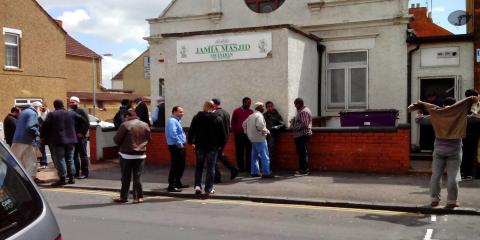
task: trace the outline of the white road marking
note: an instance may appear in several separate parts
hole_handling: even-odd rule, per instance
[[[434,222],[438,221],[437,220],[437,216],[436,215],[432,215],[431,217],[431,221]]]
[[[427,229],[427,232],[423,240],[436,240],[431,238],[433,234],[433,229]]]

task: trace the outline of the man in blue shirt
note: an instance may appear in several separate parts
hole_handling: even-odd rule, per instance
[[[166,123],[165,132],[167,142],[169,151],[171,155],[171,166],[168,179],[169,185],[167,189],[168,192],[182,192],[181,188],[187,188],[190,186],[181,184],[181,178],[183,175],[185,167],[185,154],[184,147],[186,140],[186,136],[184,131],[181,125],[180,121],[184,114],[183,108],[179,106],[175,106],[172,110],[172,114]]]

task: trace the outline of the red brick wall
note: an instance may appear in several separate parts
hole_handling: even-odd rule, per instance
[[[390,173],[407,173],[409,168],[410,140],[410,129],[398,129],[397,131],[373,132],[367,130],[363,132],[327,131],[315,132],[310,141],[310,169],[315,170],[342,171]],[[272,168],[276,170],[298,170],[298,162],[293,141],[293,136],[289,132],[280,134],[278,142],[277,160],[272,163]],[[147,148],[147,163],[165,166],[170,166],[170,157],[164,134],[163,132],[152,132],[152,139]],[[224,153],[235,163],[234,138],[232,134]],[[186,152],[187,166],[193,167],[195,163],[195,157],[194,152],[191,146],[186,146]]]
[[[103,148],[103,158],[106,159],[117,159],[119,155],[118,152],[118,146],[114,146],[116,147],[107,147]]]
[[[90,163],[93,164],[97,162],[96,146],[97,142],[96,133],[96,129],[94,128],[90,128],[89,131],[90,150]]]

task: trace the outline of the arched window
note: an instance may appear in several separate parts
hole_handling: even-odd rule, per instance
[[[268,13],[272,12],[281,6],[285,1],[286,0],[245,0],[245,2],[250,9],[255,12],[260,13]]]

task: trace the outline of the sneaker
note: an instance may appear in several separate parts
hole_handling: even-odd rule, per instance
[[[67,184],[65,181],[66,180],[59,180],[51,184],[51,187],[56,187],[63,186]]]
[[[124,203],[129,202],[127,201],[129,200],[125,199],[119,197],[115,197],[117,198],[112,198],[112,202],[117,203]]]
[[[448,209],[453,209],[458,207],[460,206],[456,203],[450,203],[446,205],[445,208]]]
[[[252,174],[250,175],[252,178],[259,177],[261,176],[258,174]]]
[[[439,201],[432,201],[430,205],[432,207],[437,207],[439,205]]]
[[[264,179],[272,179],[277,177],[273,175],[262,175],[263,176],[260,178]]]
[[[208,192],[205,192],[205,198],[210,198],[211,196],[211,195],[215,194],[215,190],[213,189]]]
[[[202,192],[202,190],[200,186],[196,186],[194,189],[196,195],[200,195]]]
[[[176,187],[168,187],[167,190],[169,192],[182,192],[182,190]]]
[[[139,199],[134,199],[132,202],[132,204],[139,204],[144,202],[143,198],[137,198]]]

